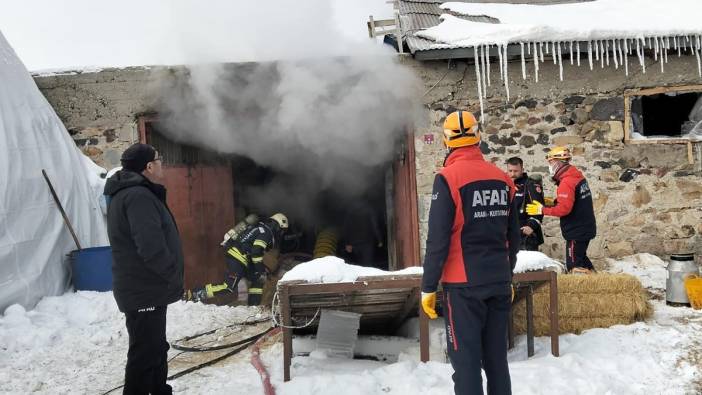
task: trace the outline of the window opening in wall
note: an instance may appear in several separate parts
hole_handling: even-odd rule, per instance
[[[698,91],[667,90],[663,88],[658,88],[647,94],[631,95],[629,99],[628,112],[629,129],[628,140],[643,140],[674,142],[685,142],[702,140],[702,90]]]

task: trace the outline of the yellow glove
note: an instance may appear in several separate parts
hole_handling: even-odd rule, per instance
[[[546,197],[544,199],[544,205],[548,207],[553,206],[554,206],[555,202],[554,198]]]
[[[421,297],[421,302],[422,308],[425,313],[431,319],[436,319],[438,316],[435,310],[436,300],[436,292],[426,293],[422,292]]]
[[[541,215],[543,212],[543,206],[540,202],[536,201],[533,201],[535,202],[526,205],[526,211],[528,215]]]

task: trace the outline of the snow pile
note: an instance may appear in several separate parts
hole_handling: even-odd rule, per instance
[[[516,347],[508,353],[514,395],[547,394],[588,394],[599,393],[634,394],[655,393],[667,394],[698,393],[699,387],[694,386],[702,376],[697,362],[702,348],[702,312],[686,308],[671,308],[662,301],[653,301],[655,315],[646,322],[589,330],[579,335],[568,334],[560,337],[561,358],[551,357],[549,337],[535,338],[535,356],[527,359],[525,336],[516,337]],[[43,299],[34,310],[26,311],[20,306],[11,306],[0,319],[0,393],[101,393],[122,383],[127,344],[124,316],[118,312],[111,293],[79,292]],[[334,358],[321,352],[292,358],[291,382],[283,383],[282,343],[263,349],[262,357],[278,394],[373,394],[400,393],[410,395],[452,393],[451,367],[444,359],[445,338],[442,319],[430,322],[431,362],[424,364],[418,362],[416,319],[403,328],[403,334],[409,337],[406,350],[401,352],[403,340],[390,337],[380,346],[382,338],[359,339],[357,348],[365,355],[396,353],[401,351],[399,361],[394,363]],[[250,354],[244,353],[170,382],[176,393],[219,393],[224,388],[254,394],[263,392],[257,373],[249,362]],[[260,316],[260,309],[244,307],[224,307],[179,302],[169,306],[167,334],[169,341]],[[656,287],[662,284],[661,273],[663,262],[647,253],[612,263]],[[177,369],[171,369],[171,374],[186,368],[189,354],[181,355],[171,348],[169,355]],[[303,345],[295,338],[294,350],[298,352],[312,351],[314,344],[312,338],[304,338]],[[209,359],[200,353],[198,360],[190,360],[192,365]]]
[[[652,289],[665,290],[666,286],[667,270],[667,262],[654,255],[647,253],[641,253],[625,257],[620,260],[608,259],[609,269],[607,270],[616,273],[623,273],[630,274],[638,278],[644,287]]]
[[[549,270],[549,271],[564,272],[564,267],[562,263],[549,257],[543,253],[536,251],[519,251],[517,255],[517,263],[513,272],[516,273],[522,273],[530,271]]]
[[[104,216],[100,208],[99,199],[104,181],[100,176],[104,171],[81,153],[53,109],[46,100],[9,44],[0,32],[0,139],[0,311],[17,302],[27,308],[34,306],[43,296],[63,294],[68,286],[69,274],[65,257],[76,246],[67,229],[42,174],[45,170],[72,225],[83,248],[108,245]]]
[[[698,16],[702,10],[702,3],[697,0],[674,0],[663,2],[656,0],[600,0],[591,2],[551,5],[501,4],[479,4],[452,2],[442,4],[442,8],[459,15],[488,16],[499,19],[498,24],[469,21],[449,14],[441,15],[441,24],[416,32],[416,35],[436,42],[430,49],[473,47],[478,92],[483,120],[483,100],[487,95],[487,88],[490,84],[491,55],[497,54],[501,78],[504,84],[507,100],[509,100],[508,67],[508,44],[520,44],[522,76],[526,80],[526,65],[529,59],[533,64],[535,82],[539,77],[539,63],[544,63],[544,54],[550,54],[554,63],[559,65],[559,78],[563,81],[563,55],[569,55],[569,63],[581,65],[581,52],[587,52],[587,61],[591,71],[595,62],[599,62],[601,68],[612,65],[617,69],[621,67],[627,76],[629,72],[629,56],[637,56],[641,69],[645,74],[644,50],[653,51],[662,73],[668,60],[668,52],[676,52],[677,56],[695,54],[698,64],[698,73],[702,78],[702,65],[700,61],[702,41],[702,24]]]
[[[301,280],[311,283],[325,283],[354,282],[358,277],[377,276],[387,276],[404,275],[423,274],[422,267],[411,267],[398,271],[385,271],[380,269],[347,264],[343,259],[333,256],[328,256],[299,264],[284,274],[279,282],[297,281]]]

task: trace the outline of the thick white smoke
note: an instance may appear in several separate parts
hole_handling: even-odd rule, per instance
[[[191,3],[182,3],[172,11],[174,19],[183,18],[184,31],[180,33],[185,53],[192,53],[193,59],[186,66],[161,75],[153,89],[158,99],[162,130],[175,140],[219,152],[249,157],[259,165],[269,167],[287,176],[286,183],[273,181],[257,193],[260,198],[305,193],[311,202],[316,193],[331,189],[358,196],[365,192],[365,178],[392,159],[400,135],[422,118],[419,83],[410,70],[399,64],[393,50],[371,41],[351,40],[336,30],[329,1],[313,0],[304,2],[274,1],[255,5],[240,3],[235,7],[223,2],[214,2],[218,18],[228,11],[233,12],[230,24],[213,26],[213,30],[225,30],[226,35],[216,36],[206,31],[187,32],[187,19],[192,16]]]

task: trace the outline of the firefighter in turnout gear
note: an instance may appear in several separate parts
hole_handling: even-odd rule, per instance
[[[515,206],[518,210],[521,236],[521,250],[538,251],[539,245],[543,244],[544,240],[541,225],[543,215],[529,215],[525,209],[526,205],[536,201],[543,203],[544,201],[543,191],[540,176],[538,179],[528,176],[523,167],[523,162],[521,158],[517,157],[512,157],[507,160],[508,175],[512,178],[517,189],[515,196]]]
[[[548,152],[546,159],[549,165],[549,171],[557,187],[557,196],[552,207],[545,207],[539,202],[534,202],[526,207],[528,214],[560,217],[560,225],[563,237],[566,241],[566,265],[569,272],[584,274],[595,272],[591,261],[587,256],[587,250],[589,243],[596,235],[596,223],[593,206],[592,194],[588,184],[582,173],[570,163],[572,156],[570,150],[566,147],[554,147]]]
[[[517,212],[513,205],[516,188],[512,180],[501,170],[485,160],[479,148],[480,134],[478,122],[470,112],[458,111],[448,115],[444,123],[444,142],[449,151],[442,170],[436,175],[433,188],[422,283],[422,310],[432,319],[438,318],[435,309],[437,288],[440,281],[443,288],[443,312],[446,329],[449,358],[455,372],[453,377],[455,394],[483,394],[481,368],[486,371],[488,394],[511,394],[511,386],[507,357],[507,334],[512,295],[511,287],[512,273],[520,243],[520,231]]]
[[[265,252],[276,247],[283,234],[288,228],[288,221],[285,215],[278,213],[265,220],[249,225],[235,237],[227,239],[223,244],[228,272],[225,282],[218,285],[210,284],[186,292],[185,299],[189,300],[198,301],[214,297],[218,292],[235,292],[239,282],[244,277],[248,283],[248,305],[259,305],[262,299],[263,289],[268,270],[263,263],[263,257]]]

